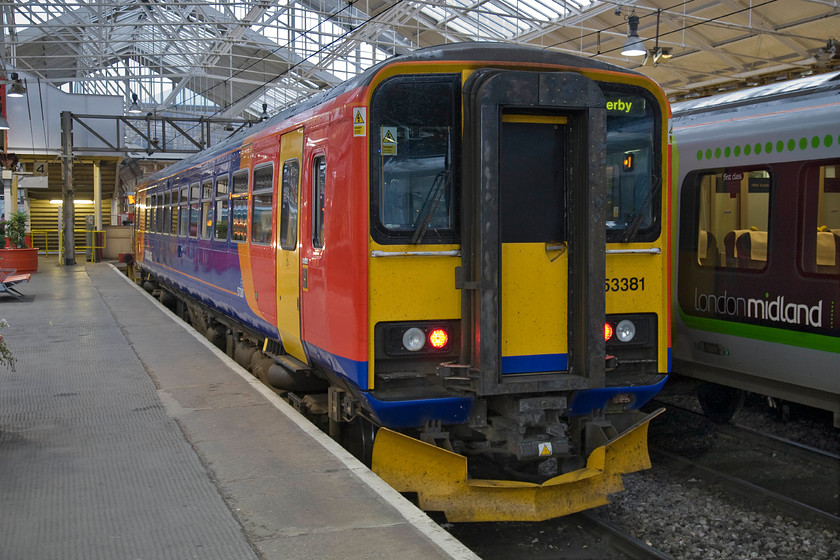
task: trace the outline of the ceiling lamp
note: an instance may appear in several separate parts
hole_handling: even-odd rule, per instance
[[[646,54],[646,50],[643,42],[639,37],[637,32],[639,21],[639,17],[632,13],[628,18],[628,36],[621,51],[622,56],[642,56]]]
[[[7,97],[22,97],[26,94],[26,90],[22,82],[17,73],[11,73],[12,84],[10,89],[7,93]]]
[[[138,102],[138,98],[137,94],[132,93],[132,102],[128,108],[128,113],[137,114],[141,113],[142,111],[140,107]]]
[[[260,119],[264,121],[268,119],[269,115],[267,111],[268,104],[263,102],[262,107],[263,110],[260,116]]]

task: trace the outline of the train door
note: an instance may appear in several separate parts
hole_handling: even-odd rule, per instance
[[[497,394],[513,391],[519,383],[522,390],[570,389],[603,386],[605,375],[605,348],[603,334],[605,311],[604,279],[606,234],[604,226],[606,118],[604,94],[595,82],[574,73],[478,70],[465,81],[463,92],[465,128],[464,153],[462,232],[462,266],[457,281],[462,290],[462,344],[460,361],[479,371],[478,393]]]
[[[567,309],[568,259],[565,221],[566,209],[566,189],[565,158],[568,118],[562,115],[502,114],[499,174],[499,190],[501,262],[501,374],[509,374],[567,370],[567,346],[565,320]]]
[[[285,352],[303,362],[308,363],[301,340],[300,301],[300,254],[298,210],[300,206],[301,167],[303,143],[303,128],[282,135],[280,142],[280,168],[278,197],[277,234],[276,244],[277,248],[277,313],[278,329]]]

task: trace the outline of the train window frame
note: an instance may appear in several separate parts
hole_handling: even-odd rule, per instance
[[[164,196],[162,192],[159,192],[157,196],[156,207],[156,233],[163,234],[163,220],[164,216],[163,207],[163,202]]]
[[[162,203],[163,218],[162,221],[162,229],[161,233],[165,235],[170,235],[171,213],[171,191],[168,185],[163,184]]]
[[[201,204],[199,234],[202,239],[210,239],[213,224],[212,219],[213,215],[212,211],[213,205],[213,181],[212,177],[208,177],[202,180],[201,189]]]
[[[179,231],[178,233],[179,237],[188,237],[189,233],[189,186],[185,183],[180,185],[179,189],[181,193],[179,203]]]
[[[272,217],[273,207],[274,175],[274,162],[268,162],[254,167],[251,174],[252,193],[250,218],[251,222],[250,235],[251,244],[264,245],[270,245],[273,238],[273,221]]]
[[[148,222],[147,231],[151,233],[156,233],[156,212],[157,194],[153,192],[149,197],[149,203]]]
[[[390,77],[378,84],[371,97],[369,127],[370,210],[371,236],[379,244],[447,244],[460,242],[461,150],[461,75],[450,73],[401,75]],[[451,117],[444,126],[429,125],[429,118],[418,119],[418,124],[397,125],[395,117],[382,115],[389,91],[400,86],[408,86],[413,94],[423,85],[434,85],[449,90],[449,103],[439,103],[435,112],[448,111]],[[396,177],[401,160],[423,160],[422,152],[442,137],[435,135],[435,131],[446,134],[446,154],[432,151],[429,160],[441,158],[444,169],[436,174],[431,184],[414,174],[410,182],[405,184]],[[410,217],[415,201],[420,203],[414,224],[385,223],[382,218],[389,206],[403,207],[404,217]],[[388,173],[396,176],[392,179],[403,191],[404,204],[389,204],[386,197],[395,194],[397,189],[385,189],[386,174],[384,170],[389,164],[394,169]],[[436,207],[445,199],[444,213],[424,211],[435,192],[439,192]],[[429,222],[442,216],[449,222],[445,227],[428,225]],[[446,99],[446,96],[417,94],[427,100]],[[401,108],[409,105],[403,96],[397,96]],[[387,144],[389,130],[395,135],[389,148]],[[405,146],[411,146],[415,153],[406,154]],[[406,122],[406,114],[400,114],[400,122]],[[383,153],[387,149],[394,150],[391,154]],[[429,172],[437,169],[428,165]],[[385,157],[396,158],[386,162]]]
[[[228,241],[230,233],[229,213],[230,209],[230,179],[229,175],[227,173],[215,176],[215,196],[213,238],[219,241]],[[220,224],[224,224],[222,231],[220,231]],[[223,215],[223,221],[220,221],[220,215]],[[219,234],[223,232],[223,236]]]
[[[313,157],[312,168],[312,242],[313,248],[320,249],[324,248],[326,186],[327,171],[326,156],[323,154],[318,154]]]
[[[649,225],[644,226],[642,214],[634,214],[634,219],[622,227],[610,227],[606,223],[606,243],[649,242],[654,241],[662,235],[663,193],[666,178],[660,175],[663,167],[661,147],[663,143],[662,133],[663,117],[659,103],[653,94],[644,88],[611,82],[597,82],[606,98],[630,95],[644,99],[652,114],[652,135],[650,145],[651,151],[648,168],[650,180],[650,187],[645,198],[639,201],[643,207],[649,206]],[[606,156],[610,157],[610,124],[615,122],[616,114],[611,116],[608,109],[606,128],[607,137]],[[615,153],[623,155],[628,151],[620,147]],[[609,222],[609,207],[605,211],[605,222]],[[634,157],[637,172],[640,157]],[[609,182],[610,167],[608,162],[607,171],[607,178]],[[634,193],[634,206],[636,197]]]
[[[247,167],[233,172],[231,182],[231,204],[229,217],[230,237],[232,242],[239,243],[246,243],[248,239],[248,203],[249,197],[248,192],[249,176]],[[242,216],[238,221],[237,216]],[[244,191],[242,188],[244,184]]]
[[[169,225],[167,233],[173,236],[177,236],[179,199],[179,191],[177,187],[171,184],[169,185],[170,201],[168,212],[168,223]]]
[[[681,211],[680,224],[679,251],[690,255],[693,270],[704,270],[742,274],[756,274],[766,271],[772,258],[772,214],[776,175],[771,167],[765,164],[746,165],[706,168],[691,171],[684,179],[680,189],[681,208],[692,208],[690,212]],[[735,225],[715,222],[713,206],[721,209],[720,216],[730,216],[729,221],[735,220]],[[747,245],[752,252],[752,244],[757,241],[762,244],[756,255],[739,254],[739,247],[743,250]],[[766,203],[756,203],[756,199],[744,201],[744,193],[751,195],[767,194]],[[716,177],[714,184],[703,185],[704,177]],[[765,216],[758,215],[756,206],[764,206]],[[764,173],[766,177],[748,176],[757,173]],[[751,184],[751,179],[755,179],[756,184]],[[727,204],[734,207],[725,208]]]
[[[298,158],[290,158],[283,162],[280,201],[280,215],[279,219],[280,225],[280,245],[283,250],[294,251],[297,247],[297,230],[300,180],[300,163]],[[289,201],[294,198],[294,205]]]
[[[798,182],[802,189],[800,202],[801,208],[799,214],[800,226],[798,234],[797,255],[798,270],[805,276],[829,278],[840,276],[840,159],[827,159],[806,162],[801,168]],[[827,173],[831,168],[831,176]]]

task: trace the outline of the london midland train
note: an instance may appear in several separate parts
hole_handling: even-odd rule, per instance
[[[668,103],[659,87],[644,76],[603,63],[539,49],[493,44],[459,44],[426,49],[380,63],[359,76],[222,143],[150,176],[138,190],[137,262],[143,281],[219,345],[308,414],[322,418],[334,437],[349,440],[377,474],[400,492],[416,493],[420,507],[460,521],[547,519],[607,503],[607,496],[623,489],[621,475],[649,467],[646,430],[653,415],[638,410],[663,387],[670,363]]]
[[[834,424],[840,428],[840,132],[840,71],[686,102],[674,105],[675,198],[677,202],[674,310],[674,372],[707,381],[700,394],[702,406],[714,417],[726,422],[743,399],[743,390],[834,412]]]

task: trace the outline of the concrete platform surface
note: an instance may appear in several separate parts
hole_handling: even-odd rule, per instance
[[[42,256],[39,272],[18,288],[25,296],[22,300],[0,295],[0,318],[9,322],[0,331],[16,360],[15,371],[0,365],[0,560],[143,559],[468,559],[477,557],[298,414],[292,408],[107,263],[60,266]]]

